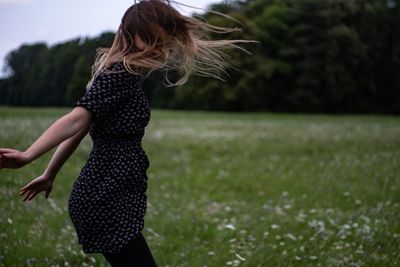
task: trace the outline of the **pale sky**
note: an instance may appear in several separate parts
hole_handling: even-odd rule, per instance
[[[32,43],[43,41],[50,45],[74,38],[87,36],[94,37],[107,30],[115,31],[119,25],[120,19],[127,8],[134,3],[134,0],[28,0],[0,0],[0,76],[2,76],[2,71],[6,54],[24,43]],[[177,0],[178,2],[188,5],[204,9],[212,3],[219,2],[223,0]],[[195,10],[175,5],[180,11],[189,14],[195,11],[201,14],[201,10]]]

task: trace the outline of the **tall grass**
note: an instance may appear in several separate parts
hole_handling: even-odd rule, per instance
[[[159,266],[333,266],[400,266],[400,117],[267,114],[249,114],[153,111],[150,125],[146,129],[143,145],[150,159],[148,196],[149,200],[144,233]],[[18,195],[20,188],[43,171],[52,153],[19,170],[0,170],[0,266],[108,266],[100,254],[85,255],[78,244],[75,232],[67,212],[67,202],[71,188],[91,149],[91,140],[86,138],[58,175],[51,195],[47,201],[41,193],[32,202],[22,202]],[[69,111],[65,109],[32,109],[0,108],[0,147],[26,148],[59,116]]]

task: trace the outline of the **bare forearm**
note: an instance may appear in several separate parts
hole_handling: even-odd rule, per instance
[[[90,117],[86,115],[82,115],[82,110],[75,112],[74,111],[62,117],[53,124],[24,152],[27,159],[30,162],[37,158],[43,154],[56,146],[65,140],[75,135],[80,131],[87,128],[90,121]]]
[[[73,136],[66,140],[61,143],[58,147],[52,158],[49,163],[43,175],[49,179],[54,180],[57,174],[63,165],[76,149],[89,130],[89,127],[86,127]]]

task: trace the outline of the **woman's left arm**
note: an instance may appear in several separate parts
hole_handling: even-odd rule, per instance
[[[91,112],[83,107],[77,106],[69,113],[60,118],[47,129],[27,150],[22,152],[14,149],[4,148],[0,148],[0,168],[20,168],[36,159],[65,140],[73,136],[79,132],[87,128],[90,123],[92,116]]]

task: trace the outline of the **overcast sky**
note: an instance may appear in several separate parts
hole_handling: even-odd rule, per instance
[[[125,10],[134,3],[134,0],[30,0],[0,0],[0,34],[1,38],[0,47],[0,75],[1,75],[5,57],[7,53],[25,43],[32,43],[43,41],[50,45],[80,36],[88,36],[93,37],[107,30],[115,31]],[[201,8],[206,8],[209,4],[222,1],[220,0],[177,0],[178,2]],[[189,14],[194,10],[181,6],[177,6],[180,11]]]

